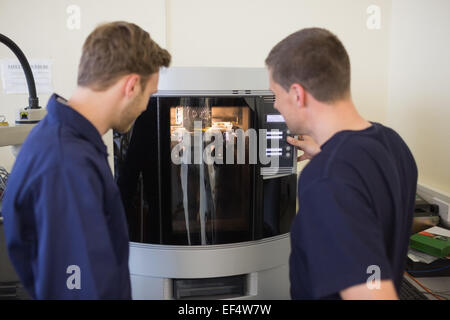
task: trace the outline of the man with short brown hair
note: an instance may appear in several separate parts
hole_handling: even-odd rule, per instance
[[[347,52],[338,38],[328,30],[317,28],[307,28],[292,34],[276,45],[265,60],[269,70],[270,86],[276,97],[275,106],[284,117],[291,132],[301,136],[299,140],[288,138],[289,142],[304,152],[299,160],[312,159],[302,172],[298,185],[299,211],[291,226],[291,244],[290,269],[291,295],[293,299],[395,299],[402,280],[410,234],[417,181],[417,169],[413,156],[405,143],[395,131],[378,123],[367,122],[357,111],[351,97],[350,82],[350,62]]]
[[[34,299],[131,299],[130,276],[128,267],[129,243],[126,219],[120,195],[107,162],[107,150],[101,138],[111,128],[123,133],[130,129],[135,119],[146,109],[150,96],[157,91],[159,68],[170,64],[170,54],[151,39],[148,33],[135,24],[119,21],[99,26],[89,35],[84,44],[79,68],[77,89],[68,101],[55,94],[50,99],[47,106],[48,114],[30,133],[19,154],[9,179],[2,210],[4,217],[5,235],[11,260],[23,284]]]

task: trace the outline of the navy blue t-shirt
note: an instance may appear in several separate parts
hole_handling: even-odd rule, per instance
[[[4,230],[10,258],[24,286],[33,298],[41,299],[131,299],[130,277],[128,265],[129,245],[127,225],[120,194],[107,161],[107,150],[98,131],[87,119],[70,107],[58,95],[52,95],[47,106],[48,114],[31,132],[23,145],[9,178],[3,202]]]
[[[337,133],[321,146],[322,151],[310,161],[301,174],[298,187],[299,211],[293,222],[291,229],[291,244],[290,269],[291,295],[293,299],[340,299],[339,291],[364,283],[379,270],[381,279],[391,279],[398,291],[400,286],[404,270],[411,228],[417,182],[417,169],[413,156],[405,143],[395,131],[380,124],[374,122],[371,127],[360,131],[342,131]]]

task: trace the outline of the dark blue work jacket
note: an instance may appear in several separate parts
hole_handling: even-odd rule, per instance
[[[119,191],[114,181],[107,159],[107,149],[98,131],[87,119],[66,104],[61,97],[53,94],[48,103],[48,114],[29,134],[17,158],[9,179],[2,207],[6,240],[11,261],[23,284],[34,299],[131,299],[130,278],[128,265],[129,245],[126,219]]]

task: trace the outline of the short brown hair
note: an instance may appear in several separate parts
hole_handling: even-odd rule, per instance
[[[273,80],[279,84],[287,91],[293,83],[298,83],[304,87],[318,101],[331,103],[348,97],[350,93],[350,62],[349,57],[343,45],[337,37],[327,30],[319,28],[307,28],[294,33],[290,35],[277,44],[271,51],[266,59],[266,64],[271,71]]]
[[[168,51],[160,47],[157,43],[153,41],[148,33],[135,24],[122,21],[118,21],[100,25],[88,36],[83,46],[82,55],[79,66],[77,84],[86,87],[99,91],[107,89],[117,81],[119,77],[133,73],[139,74],[142,78],[141,85],[145,84],[151,74],[158,72],[160,67],[168,67],[170,63],[171,57]]]

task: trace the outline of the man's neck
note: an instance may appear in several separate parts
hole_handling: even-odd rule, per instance
[[[322,145],[332,137],[332,136],[341,131],[348,130],[357,131],[366,129],[370,127],[372,124],[360,116],[351,100],[345,100],[337,103],[333,105],[323,106],[321,111],[316,119],[317,119],[313,125],[311,135],[316,142],[320,145]]]
[[[97,129],[101,136],[102,136],[111,128],[110,124],[110,120],[106,109],[108,105],[109,98],[107,92],[99,92],[93,91],[87,88],[78,87],[72,96],[68,101],[68,105],[79,113],[83,116]]]

